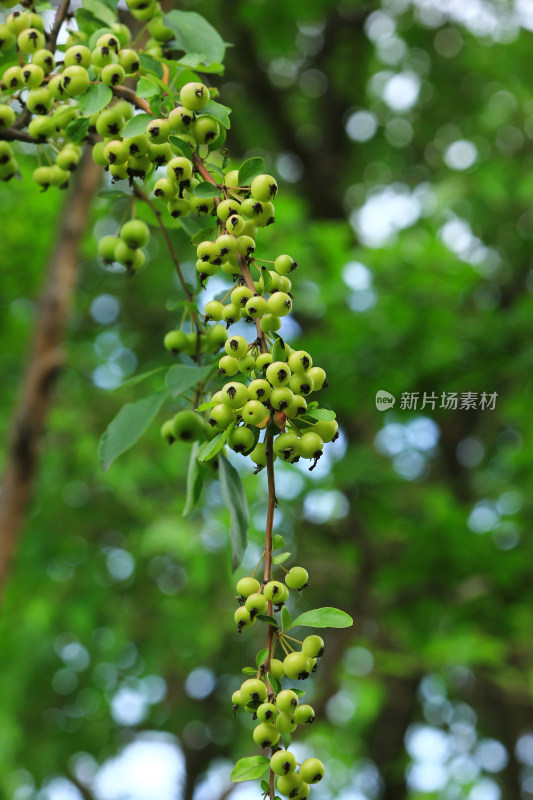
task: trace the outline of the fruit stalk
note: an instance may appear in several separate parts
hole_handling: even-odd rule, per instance
[[[265,559],[264,580],[265,584],[272,579],[272,546],[274,513],[276,504],[274,459],[273,446],[273,431],[270,423],[266,432],[266,446],[265,450],[268,487],[268,499],[265,544]],[[268,676],[274,640],[272,625],[268,625],[266,647],[268,655],[264,665],[265,669],[267,689],[270,693],[271,689],[269,685]],[[275,779],[274,772],[270,768],[269,777],[269,792],[270,800],[274,800],[275,794]],[[270,599],[267,609],[268,615],[272,616],[273,604]]]

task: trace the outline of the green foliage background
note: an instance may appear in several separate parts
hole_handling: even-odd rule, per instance
[[[328,372],[330,384],[323,403],[337,410],[344,437],[318,475],[283,466],[277,531],[313,579],[298,609],[334,604],[355,616],[354,629],[328,632],[327,653],[310,694],[320,716],[306,739],[333,767],[319,797],[508,799],[533,797],[531,617],[531,451],[533,112],[531,88],[531,36],[509,4],[481,2],[467,25],[446,16],[443,3],[294,1],[231,4],[203,0],[179,5],[203,13],[231,44],[225,77],[215,80],[233,113],[229,144],[236,159],[260,154],[281,181],[276,226],[263,235],[268,253],[289,252],[297,258],[295,314],[301,331],[290,345],[305,346]],[[177,320],[167,301],[180,298],[170,263],[158,238],[152,238],[150,267],[130,281],[101,268],[92,235],[86,239],[67,342],[69,365],[58,386],[35,497],[6,594],[0,626],[0,795],[30,799],[56,775],[69,779],[75,797],[104,797],[91,777],[101,765],[137,738],[159,730],[178,738],[186,770],[175,796],[189,799],[222,758],[225,772],[209,796],[223,797],[232,761],[251,752],[248,720],[232,721],[228,694],[263,642],[234,633],[227,514],[216,482],[210,483],[200,509],[182,519],[188,448],[163,448],[156,425],[104,475],[97,464],[97,439],[121,405],[159,387],[157,375],[146,384],[110,391],[96,384],[168,364],[161,337]],[[20,156],[25,180],[0,186],[1,217],[0,422],[4,434],[17,397],[43,275],[64,196],[37,193],[29,179],[33,158]],[[401,392],[498,392],[495,411],[401,410]],[[260,550],[266,498],[265,483],[245,470],[252,522],[249,568]],[[400,72],[420,88],[415,102],[400,112],[391,107],[386,82]],[[121,722],[116,696],[128,688],[144,699],[144,711],[132,725]],[[216,688],[201,700],[190,695],[186,678],[200,666],[216,677]],[[475,144],[477,157],[468,169],[454,169],[449,146],[463,139]],[[95,321],[93,302],[104,294],[115,297],[119,315],[106,325]],[[93,206],[97,234],[114,233],[113,207],[100,199]],[[352,140],[355,111],[371,112],[377,130],[365,141]],[[378,245],[364,236],[370,225],[382,226],[386,214],[392,235]],[[395,409],[380,413],[373,399],[380,388],[397,396]],[[193,250],[177,231],[176,246],[191,270]],[[434,761],[420,757],[421,740]]]

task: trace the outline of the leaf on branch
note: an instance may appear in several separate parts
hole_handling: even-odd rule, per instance
[[[162,371],[166,367],[162,366],[150,371],[134,376],[116,387],[115,392],[123,388],[129,387],[133,386]]]
[[[256,664],[258,668],[265,662],[267,658],[269,653],[269,649],[262,649],[256,656]]]
[[[243,668],[242,668],[241,672],[246,675],[250,675],[255,676],[257,673],[257,669],[249,667],[245,667]]]
[[[205,444],[200,450],[198,458],[200,462],[206,462],[212,459],[222,449],[228,438],[231,431],[235,426],[236,422],[232,422],[227,429],[218,434],[210,441]]]
[[[284,552],[272,558],[272,563],[275,564],[280,564],[284,562],[290,557],[291,553],[288,552]]]
[[[282,732],[280,737],[282,741],[285,748],[288,749],[290,746],[292,742],[292,738],[290,734],[286,732]]]
[[[190,513],[198,501],[205,481],[206,474],[206,470],[200,466],[198,460],[199,443],[197,440],[192,446],[189,463],[187,477],[186,503],[182,515],[184,517]]]
[[[222,191],[216,186],[207,181],[198,184],[193,191],[194,195],[200,198],[204,198],[219,197]]]
[[[265,756],[253,756],[240,759],[235,765],[230,775],[232,782],[240,782],[250,780],[256,780],[261,778],[269,765],[269,758]]]
[[[256,615],[256,619],[260,620],[274,627],[279,628],[279,626],[277,622],[274,617],[267,615],[260,614],[262,615]]]
[[[107,106],[113,95],[111,88],[103,83],[98,83],[90,86],[88,90],[79,98],[79,106],[82,113],[91,116]]]
[[[216,62],[208,63],[208,57],[204,54],[189,53],[179,59],[176,63],[180,66],[192,68],[199,72],[206,74],[216,74],[223,75],[225,69],[223,64]]]
[[[306,691],[301,689],[292,689],[299,698],[303,697],[306,693]]]
[[[99,20],[109,26],[114,25],[117,21],[117,16],[107,5],[99,0],[83,0],[83,7],[95,16]]]
[[[323,421],[331,421],[336,419],[336,415],[334,411],[328,409],[324,409],[320,408],[312,409],[309,413],[309,407],[306,414],[302,416],[302,419],[314,420]]]
[[[193,235],[191,239],[191,244],[196,245],[205,240],[211,238],[214,233],[215,229],[213,228],[203,228]]]
[[[67,137],[73,142],[80,142],[87,136],[89,127],[89,117],[81,117],[71,121],[68,125],[66,131]]]
[[[140,438],[160,410],[168,396],[168,391],[162,391],[123,406],[102,435],[99,445],[99,456],[102,469],[106,472],[115,459],[135,444]]]
[[[240,167],[238,177],[238,186],[246,186],[251,184],[252,180],[259,175],[264,173],[265,169],[265,164],[263,159],[259,157],[254,157],[245,161]]]
[[[278,534],[274,534],[272,542],[272,548],[274,549],[278,549],[285,546],[285,542],[284,538],[280,535]]]
[[[177,48],[187,53],[204,54],[207,62],[223,62],[225,53],[225,43],[216,30],[200,15],[195,12],[188,12],[177,10],[173,10],[164,17],[164,24],[173,30]]]
[[[345,628],[353,625],[353,620],[351,616],[341,610],[331,607],[325,607],[305,612],[296,618],[290,626],[292,628],[298,626],[322,628]]]
[[[263,792],[268,793],[269,791],[269,784],[266,780],[262,780],[260,785],[263,791]]]
[[[181,364],[175,364],[168,371],[165,380],[166,385],[173,398],[177,397],[204,379],[213,369],[212,365],[204,366],[192,366]]]
[[[143,77],[137,82],[136,92],[137,96],[143,98],[151,98],[157,95],[161,94],[161,90],[159,86],[153,81],[149,78]]]
[[[261,275],[263,282],[264,292],[269,293],[272,286],[272,277],[269,270],[263,266],[261,268]]]
[[[153,115],[146,113],[140,113],[131,118],[121,133],[121,138],[130,137],[145,133],[146,127],[149,122],[153,120]]]
[[[288,629],[290,625],[291,621],[291,616],[288,610],[285,605],[282,608],[281,613],[282,623],[283,629]]]
[[[288,359],[288,351],[285,344],[284,340],[280,337],[275,340],[272,352],[272,357],[274,362],[280,361],[285,363]]]
[[[209,410],[219,403],[216,400],[215,401],[211,401],[200,404],[196,409],[199,412]]]
[[[139,62],[144,71],[153,72],[160,80],[163,76],[163,70],[162,66],[158,60],[151,56],[147,54],[141,53],[139,56]]]
[[[222,497],[230,515],[230,538],[232,557],[232,570],[235,571],[242,561],[248,543],[249,511],[246,497],[239,474],[226,457],[222,456],[219,460],[219,476]]]
[[[177,136],[169,136],[169,142],[172,146],[177,148],[188,158],[192,158],[194,150],[190,144]]]
[[[276,694],[280,692],[282,688],[280,681],[276,678],[270,673],[268,673],[268,679],[270,684],[272,688]]]
[[[229,116],[231,112],[230,108],[213,100],[209,100],[208,102],[196,116],[206,115],[215,119],[223,125],[226,129],[230,129],[231,125]]]

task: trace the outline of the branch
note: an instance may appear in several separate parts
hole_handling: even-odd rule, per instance
[[[60,0],[52,28],[47,38],[47,45],[48,49],[54,52],[57,39],[61,26],[69,10],[70,0]]]
[[[268,498],[265,543],[265,557],[264,584],[272,579],[272,554],[273,522],[276,503],[273,440],[274,434],[271,422],[267,427],[265,437],[265,448],[268,484]],[[267,690],[270,691],[268,676],[274,641],[274,631],[272,626],[268,624],[266,647],[268,655],[264,664],[266,678]],[[274,772],[270,768],[269,777],[269,790],[270,800],[275,800]],[[273,602],[268,600],[267,615],[272,616],[273,610]]]
[[[92,160],[90,153],[86,153],[80,165],[74,187],[66,202],[59,228],[56,245],[50,260],[47,282],[40,300],[32,348],[18,406],[15,411],[7,453],[0,497],[0,592],[4,587],[27,509],[33,491],[46,419],[52,402],[52,391],[59,372],[64,363],[64,354],[61,347],[67,318],[73,294],[80,243],[89,221],[90,205],[101,181],[101,169]]]
[[[11,128],[0,129],[0,140],[15,141],[15,140],[35,144],[39,144],[38,140],[34,138],[28,133],[22,130],[17,129],[16,124],[23,117],[25,112],[23,112],[17,119]]]
[[[138,97],[133,90],[125,86],[118,85],[112,87],[113,94],[118,97],[125,99],[133,105],[151,115],[155,116],[146,100]]]

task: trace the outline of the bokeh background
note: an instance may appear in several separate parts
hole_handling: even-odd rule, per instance
[[[230,145],[235,159],[261,154],[281,184],[276,225],[263,235],[266,253],[288,252],[297,257],[295,322],[283,330],[292,345],[305,346],[328,371],[330,385],[323,402],[337,411],[343,435],[314,470],[279,465],[277,531],[312,577],[299,608],[334,604],[355,616],[355,628],[327,633],[327,654],[308,691],[320,719],[298,740],[297,753],[314,752],[328,764],[327,778],[312,791],[316,800],[524,800],[533,797],[532,540],[531,532],[533,312],[533,93],[531,75],[533,4],[528,0],[385,0],[368,4],[314,0],[228,2],[183,0],[178,7],[199,11],[231,42],[225,77],[216,80],[224,101],[234,109]],[[159,387],[158,379],[123,389],[116,387],[137,373],[168,364],[161,337],[177,320],[171,303],[180,296],[166,252],[154,236],[149,267],[132,281],[99,265],[93,232],[86,237],[67,338],[68,364],[57,387],[35,494],[5,592],[0,627],[0,796],[15,800],[244,800],[259,796],[256,784],[229,785],[231,764],[252,753],[249,718],[232,721],[229,694],[260,645],[254,631],[239,639],[234,630],[227,514],[215,479],[208,485],[201,508],[183,519],[187,446],[162,447],[156,423],[136,446],[102,474],[97,459],[98,438],[122,404]],[[5,435],[17,399],[45,268],[66,198],[61,194],[38,194],[29,178],[33,159],[20,155],[25,180],[1,186],[0,424]],[[265,483],[240,459],[252,515],[251,541],[243,569],[253,568],[260,552],[266,500]],[[495,410],[440,409],[442,392],[497,392]],[[120,209],[98,198],[92,203],[96,236],[115,231]],[[192,270],[194,252],[180,232],[173,233],[182,259]],[[378,389],[396,396],[395,408],[380,412],[374,401]],[[401,393],[421,393],[417,409],[401,409]],[[423,392],[437,394],[437,403],[421,409]]]

